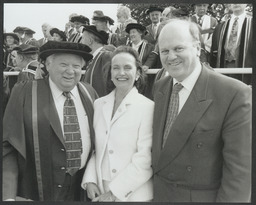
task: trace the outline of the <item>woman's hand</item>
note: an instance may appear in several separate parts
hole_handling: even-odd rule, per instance
[[[97,185],[94,183],[88,183],[87,185],[87,189],[86,187],[88,197],[92,200],[97,197],[101,195],[99,194],[101,194],[99,189]]]
[[[117,200],[116,199],[116,198],[112,193],[110,190],[109,192],[108,192],[97,197],[92,200],[94,202],[102,202],[106,201],[109,202]]]

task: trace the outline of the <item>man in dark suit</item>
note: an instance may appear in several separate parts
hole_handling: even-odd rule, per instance
[[[81,43],[88,45],[91,49],[91,53],[93,56],[93,58],[86,68],[86,72],[84,76],[81,80],[81,81],[89,83],[95,89],[99,96],[100,97],[104,96],[108,94],[106,85],[107,79],[107,74],[110,67],[111,55],[115,48],[113,45],[106,45],[109,43],[107,43],[109,35],[104,31],[97,31],[96,26],[90,25],[92,26],[85,26],[83,30],[83,35],[81,41]]]
[[[210,64],[211,66],[217,68],[248,68],[252,67],[253,63],[252,46],[253,48],[252,34],[253,28],[252,17],[247,15],[245,10],[247,5],[245,4],[231,4],[231,9],[233,12],[230,19],[221,23],[216,27],[212,37],[212,42]],[[251,75],[242,74],[233,74],[229,77],[233,77],[246,83],[251,85],[252,81]],[[230,39],[234,39],[234,42],[230,41]]]
[[[7,105],[3,121],[3,200],[16,200],[21,198],[37,201],[78,201],[82,199],[81,182],[85,167],[94,147],[94,132],[92,123],[93,115],[93,101],[97,96],[95,90],[87,84],[83,84],[79,82],[81,75],[81,70],[85,63],[91,59],[90,48],[85,45],[67,42],[63,42],[49,41],[41,47],[39,57],[44,62],[50,75],[44,79],[32,81],[26,81],[16,84],[12,91],[11,96]]]
[[[176,19],[169,22],[162,30],[159,37],[160,56],[163,65],[170,75],[157,81],[154,88],[154,96],[155,106],[153,128],[152,164],[154,175],[154,201],[159,202],[249,202],[251,193],[251,88],[241,82],[218,73],[203,66],[199,59],[201,47],[199,38],[200,32],[195,23]]]

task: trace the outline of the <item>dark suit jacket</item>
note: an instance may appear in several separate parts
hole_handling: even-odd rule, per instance
[[[155,45],[157,41],[158,37],[163,26],[160,24],[158,27],[156,37],[155,39],[154,34],[152,27],[152,24],[151,24],[146,27],[146,28],[148,32],[147,36],[146,34],[144,38],[144,39],[148,41],[150,44]]]
[[[13,89],[4,117],[3,132],[3,199],[14,198],[18,196],[34,200],[39,200],[38,188],[37,183],[34,152],[33,140],[32,117],[32,99],[31,95],[32,83],[30,80],[25,82],[17,83]],[[40,151],[42,179],[44,198],[45,201],[54,201],[58,199],[58,195],[62,188],[57,186],[63,184],[66,175],[65,170],[60,168],[66,167],[66,157],[65,146],[61,127],[59,119],[52,95],[49,87],[48,78],[38,81],[38,90],[37,100],[38,112],[38,131]],[[89,124],[91,141],[92,143],[91,152],[94,147],[93,112],[93,106],[86,93],[78,86],[79,93],[87,115]],[[81,191],[80,185],[83,173],[81,169],[75,176],[75,200],[79,200]],[[96,93],[89,85],[85,85],[94,100],[96,97]]]
[[[247,202],[250,200],[251,186],[251,89],[241,82],[225,76],[204,67],[193,89],[184,106],[177,117],[173,125],[164,148],[162,150],[162,141],[166,115],[171,91],[172,84],[171,77],[166,77],[156,82],[154,92],[155,109],[154,114],[153,133],[152,163],[154,174],[154,201],[177,202]]]

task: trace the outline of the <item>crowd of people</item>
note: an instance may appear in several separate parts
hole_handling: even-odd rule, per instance
[[[121,5],[117,12],[118,25],[113,30],[114,20],[99,10],[95,10],[91,20],[85,16],[74,13],[70,15],[64,30],[53,28],[48,22],[42,25],[43,38],[38,40],[33,38],[34,31],[26,27],[16,27],[12,33],[4,33],[4,71],[20,71],[13,89],[8,84],[8,77],[4,75],[3,162],[3,200],[9,201],[20,200],[49,201],[108,201],[201,202],[251,202],[251,87],[252,75],[232,74],[226,76],[216,72],[211,68],[241,68],[252,67],[252,18],[245,13],[246,4],[231,4],[229,8],[231,12],[231,16],[220,22],[207,14],[208,4],[194,4],[194,14],[190,15],[186,8],[162,7],[151,5],[144,10],[151,21],[151,25],[143,25],[134,19],[129,8]],[[148,69],[161,68],[157,75],[146,74]]]

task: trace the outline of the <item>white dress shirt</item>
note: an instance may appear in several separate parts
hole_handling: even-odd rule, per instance
[[[91,145],[90,135],[90,131],[88,122],[88,118],[86,114],[85,110],[80,97],[77,86],[76,86],[70,91],[71,93],[71,97],[73,100],[76,108],[78,120],[79,123],[82,142],[83,151],[81,157],[81,165],[80,169],[84,167],[89,154],[90,149]],[[63,93],[49,77],[49,83],[52,94],[57,111],[59,118],[62,130],[62,134],[63,132],[64,133],[63,124],[63,109],[66,98],[62,93]],[[63,137],[65,141],[64,134]]]
[[[177,83],[181,83],[183,86],[179,93],[179,108],[178,113],[180,112],[188,98],[199,76],[201,72],[202,66],[201,68],[201,64],[198,64],[198,66],[196,66],[193,72],[185,79],[181,82],[178,82],[174,77],[173,80],[173,85],[175,85]]]

